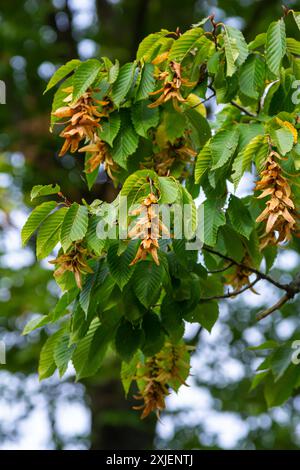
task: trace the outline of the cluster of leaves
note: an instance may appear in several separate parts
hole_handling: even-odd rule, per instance
[[[183,344],[184,322],[195,322],[210,331],[218,317],[218,300],[224,296],[224,285],[229,283],[234,287],[247,287],[248,276],[265,262],[266,272],[270,270],[280,247],[276,245],[261,248],[259,240],[265,231],[264,224],[258,224],[256,220],[266,203],[252,196],[240,198],[229,192],[228,181],[235,189],[246,171],[262,172],[271,150],[285,157],[280,163],[283,173],[294,175],[300,167],[300,147],[298,143],[299,109],[294,83],[300,76],[300,42],[285,33],[292,20],[300,29],[300,14],[287,9],[284,17],[271,23],[266,33],[260,34],[248,45],[240,31],[223,23],[215,23],[213,17],[206,18],[184,33],[163,30],[146,37],[139,46],[135,61],[121,65],[104,57],[83,62],[72,60],[57,70],[49,82],[46,91],[62,82],[54,95],[51,124],[54,130],[61,125],[58,111],[66,106],[66,90],[72,91],[67,106],[77,108],[85,92],[93,98],[99,117],[91,138],[88,132],[83,132],[88,144],[96,138],[106,145],[106,152],[117,167],[113,182],[127,198],[128,205],[139,204],[153,191],[161,204],[191,204],[191,230],[187,238],[193,239],[198,222],[202,224],[203,260],[200,264],[197,250],[185,250],[185,239],[159,239],[158,264],[150,256],[131,266],[140,241],[118,238],[120,227],[113,215],[120,205],[119,197],[111,203],[95,200],[92,204],[69,202],[57,186],[33,187],[32,198],[58,194],[58,200],[45,200],[32,211],[22,231],[24,244],[37,229],[37,258],[41,259],[50,255],[57,244],[61,245],[54,275],[63,292],[55,309],[46,316],[35,318],[25,327],[25,334],[44,325],[56,323],[60,325],[49,338],[42,349],[39,370],[40,378],[47,378],[57,369],[63,376],[71,359],[79,379],[96,373],[107,351],[116,351],[131,372],[131,379],[136,378],[136,357],[146,364],[168,344]],[[223,107],[213,122],[209,121],[204,104],[214,97]],[[96,181],[99,173],[98,167],[89,172],[87,168],[91,155],[87,151],[85,175],[90,189]],[[194,202],[202,189],[205,196],[198,221]],[[300,198],[299,186],[290,181],[295,207]],[[105,221],[108,238],[97,237],[97,226]]]

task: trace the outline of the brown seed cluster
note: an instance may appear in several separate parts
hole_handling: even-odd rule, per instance
[[[139,394],[133,397],[138,400],[143,400],[144,404],[132,407],[137,410],[143,410],[141,419],[146,418],[153,410],[159,418],[160,413],[165,407],[165,399],[169,392],[169,387],[173,381],[177,381],[179,385],[185,384],[185,380],[182,378],[182,374],[186,375],[189,370],[190,366],[186,361],[186,355],[189,348],[184,344],[180,344],[174,345],[170,343],[166,343],[163,349],[158,353],[152,357],[148,358],[145,363],[139,363],[137,366],[137,374],[136,379],[139,384],[144,383],[144,388],[139,387]]]
[[[63,90],[68,94],[64,101],[66,105],[57,109],[52,115],[62,119],[66,118],[68,119],[62,123],[67,125],[59,135],[65,139],[65,141],[58,156],[63,156],[70,148],[71,154],[77,151],[81,141],[86,140],[90,143],[78,150],[81,152],[89,152],[91,156],[87,163],[86,173],[91,173],[102,163],[108,175],[113,179],[113,171],[116,171],[117,165],[114,163],[110,154],[108,145],[99,138],[96,131],[101,128],[100,121],[101,117],[107,117],[109,113],[111,104],[110,102],[97,100],[93,97],[93,90],[88,90],[73,104],[73,87],[69,87]],[[103,106],[101,112],[97,111],[99,105]]]
[[[252,270],[247,269],[247,266],[251,267],[251,261],[249,255],[246,255],[241,262],[244,266],[238,265],[234,265],[231,269],[231,273],[225,275],[225,284],[229,285],[233,287],[234,291],[238,291],[245,286],[250,284],[249,276],[252,274]],[[249,288],[252,292],[257,293],[253,288]]]
[[[129,265],[134,265],[140,260],[145,260],[148,254],[150,254],[157,265],[159,265],[158,252],[159,247],[158,240],[161,236],[161,232],[169,236],[169,233],[167,229],[161,221],[159,217],[157,204],[158,200],[154,193],[152,191],[143,201],[138,209],[131,211],[130,215],[135,216],[139,216],[136,223],[133,228],[129,231],[128,236],[131,239],[142,239],[135,257]]]
[[[157,100],[150,104],[148,108],[154,108],[159,106],[171,100],[175,109],[180,112],[179,104],[186,101],[183,97],[181,93],[181,86],[191,87],[195,86],[195,83],[192,83],[182,77],[181,68],[181,64],[174,61],[170,61],[170,66],[173,76],[170,80],[170,75],[168,71],[160,72],[158,76],[158,79],[164,82],[163,87],[162,87],[154,92],[150,93],[150,95],[155,95],[160,94]]]
[[[296,222],[293,216],[295,211],[295,207],[291,197],[291,188],[287,180],[282,174],[282,170],[277,160],[281,159],[280,155],[275,151],[271,151],[267,159],[265,169],[261,173],[261,178],[256,184],[256,189],[262,191],[258,198],[270,197],[266,203],[266,207],[256,220],[256,222],[266,221],[265,233],[261,239],[260,244],[260,248],[262,249],[269,245],[273,245],[290,240],[292,235],[296,228]]]
[[[93,271],[87,263],[87,250],[79,245],[76,244],[66,253],[59,256],[55,259],[49,262],[56,266],[54,273],[55,277],[61,277],[64,273],[68,271],[73,273],[75,278],[76,283],[79,289],[83,288],[82,287],[82,280],[81,278],[82,274],[92,273]]]

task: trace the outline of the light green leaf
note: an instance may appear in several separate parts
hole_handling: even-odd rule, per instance
[[[140,61],[143,59],[145,61],[149,60],[154,49],[159,40],[169,33],[169,31],[165,30],[161,30],[161,31],[154,33],[151,34],[144,38],[139,45],[136,57],[137,60]]]
[[[259,33],[255,38],[255,39],[248,44],[248,49],[250,50],[254,50],[265,45],[266,39],[266,33]]]
[[[271,136],[281,155],[285,155],[292,149],[294,142],[294,138],[292,132],[287,128],[284,127],[277,130],[271,132]]]
[[[101,68],[101,63],[96,59],[89,59],[86,61],[81,63],[75,72],[73,78],[73,95],[72,97],[73,103],[76,103],[86,90],[92,85],[96,78]]]
[[[293,11],[293,16],[296,23],[300,31],[300,12],[297,12]]]
[[[130,386],[136,375],[136,370],[138,362],[140,362],[142,354],[141,352],[137,351],[138,352],[134,355],[130,361],[131,362],[122,361],[121,370],[121,379],[125,394],[125,396],[127,396],[130,388]]]
[[[286,38],[286,45],[288,52],[292,53],[293,54],[300,55],[300,42],[293,38]]]
[[[150,93],[154,91],[156,80],[155,82],[154,71],[154,65],[151,63],[145,63],[142,69],[140,82],[136,93],[136,101],[138,101],[149,98],[149,93]]]
[[[159,189],[159,182],[157,174],[152,170],[138,170],[127,178],[121,190],[120,195],[127,197],[127,202],[128,208],[134,204],[138,203],[148,195],[151,192],[149,178],[151,179],[157,189]]]
[[[120,69],[119,74],[117,79],[113,85],[111,93],[111,97],[115,105],[118,107],[125,98],[131,86],[136,66],[136,62],[131,62],[123,65]]]
[[[29,321],[25,326],[23,330],[22,335],[26,335],[35,330],[43,326],[44,326],[50,322],[50,319],[48,315],[38,315]]]
[[[53,334],[48,338],[43,346],[40,354],[38,370],[39,376],[39,381],[49,377],[54,373],[56,369],[56,365],[54,359],[54,348],[57,343],[61,337],[64,333],[65,329],[63,328]]]
[[[26,244],[32,235],[38,228],[40,225],[48,216],[54,209],[56,207],[56,203],[53,201],[46,201],[34,209],[29,216],[25,224],[22,229],[21,235],[23,247]]]
[[[62,224],[61,231],[61,243],[65,252],[74,241],[82,240],[86,233],[88,225],[88,210],[86,206],[80,205],[74,202],[69,208],[66,214]]]
[[[177,181],[177,180],[172,177],[159,177],[160,193],[159,204],[171,204],[176,202],[180,196],[180,187]]]
[[[75,344],[69,345],[70,339],[70,335],[66,333],[60,337],[55,344],[53,350],[53,356],[55,364],[57,367],[59,372],[59,376],[62,377],[65,373],[67,369],[68,364],[71,359],[76,346]]]
[[[45,90],[43,94],[44,94],[54,86],[61,80],[67,76],[70,73],[78,66],[80,65],[81,61],[77,59],[72,59],[57,69],[49,81]]]
[[[224,43],[226,60],[227,68],[227,76],[232,76],[236,70],[238,66],[242,65],[246,59],[248,55],[248,48],[243,35],[240,31],[228,25],[224,25]]]
[[[219,227],[225,225],[226,221],[225,215],[222,209],[218,206],[219,202],[215,199],[209,199],[204,202],[201,207],[202,211],[202,216],[199,221],[203,240],[202,241],[208,245],[213,247],[216,243],[218,231]]]
[[[197,40],[201,37],[204,32],[202,28],[198,27],[187,31],[180,36],[173,44],[171,48],[169,53],[168,60],[171,61],[181,62],[196,46]]]
[[[263,135],[256,135],[237,156],[234,161],[232,166],[233,172],[232,179],[236,188],[238,184],[245,171],[250,168],[251,162],[256,161],[260,164],[260,160],[265,160],[267,155],[268,149],[268,145],[266,139]],[[258,167],[258,172],[260,169]]]
[[[206,173],[206,172],[210,166],[212,161],[212,156],[210,146],[210,142],[209,140],[201,150],[197,157],[195,168],[195,182],[200,184],[202,176]]]
[[[32,188],[31,193],[31,200],[41,196],[45,196],[49,195],[56,194],[60,191],[60,187],[58,184],[54,185],[50,184],[51,185],[37,185]]]
[[[63,207],[52,214],[46,219],[41,227],[38,232],[37,239],[37,256],[39,260],[49,255],[55,247],[59,241],[60,232],[60,228],[63,220],[66,214],[67,208]]]
[[[282,18],[279,20],[271,23],[267,31],[266,48],[266,61],[269,69],[274,75],[279,76],[281,61],[285,54],[286,50],[286,41],[285,24]]]
[[[234,153],[238,145],[239,135],[238,131],[235,127],[233,130],[222,130],[212,137],[210,144],[210,146],[212,157],[212,164],[213,162],[212,171],[222,167],[227,163]]]
[[[97,226],[101,219],[94,215],[93,216],[89,218],[89,222],[87,231],[86,236],[87,243],[89,248],[93,250],[96,255],[100,256],[102,253],[106,243],[106,239],[102,239],[97,236]]]
[[[245,95],[249,97],[254,99],[258,99],[260,93],[264,86],[265,67],[264,63],[259,56],[254,55],[250,55],[245,63],[242,65],[239,78],[239,84],[241,92]]]

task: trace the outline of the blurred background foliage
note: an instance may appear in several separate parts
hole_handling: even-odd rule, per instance
[[[39,385],[36,373],[38,353],[48,331],[36,332],[28,337],[21,337],[23,326],[32,315],[39,313],[46,314],[55,303],[59,293],[51,279],[52,275],[47,261],[37,265],[31,248],[21,249],[19,231],[30,209],[29,192],[33,185],[54,182],[61,183],[68,198],[74,200],[114,197],[110,186],[100,180],[90,195],[81,176],[82,165],[79,160],[69,156],[59,159],[57,155],[59,147],[56,137],[49,133],[50,94],[42,95],[45,85],[57,66],[72,58],[84,59],[106,55],[124,62],[133,58],[139,42],[146,35],[162,28],[174,30],[179,26],[182,31],[208,14],[215,13],[218,20],[222,19],[242,29],[247,40],[266,30],[267,25],[281,14],[281,2],[272,0],[206,0],[99,0],[0,1],[0,79],[5,81],[7,92],[7,104],[0,107],[0,339],[5,341],[7,348],[7,365],[0,365],[0,448],[105,449],[143,449],[147,448],[208,449],[230,448],[249,449],[294,449],[300,446],[300,397],[291,398],[284,406],[267,410],[260,387],[249,393],[250,378],[259,361],[254,353],[247,348],[268,339],[285,340],[298,333],[296,317],[299,312],[299,302],[285,306],[290,318],[277,314],[258,327],[254,322],[255,313],[273,292],[262,283],[259,289],[265,293],[260,298],[248,294],[240,299],[223,303],[221,319],[212,335],[188,331],[186,335],[197,343],[190,387],[169,399],[168,410],[157,425],[154,418],[141,422],[137,413],[131,410],[132,401],[126,401],[118,378],[118,365],[112,355],[95,379],[75,384],[72,369],[61,383],[56,376]],[[285,250],[276,262],[277,274],[288,280],[299,263],[299,255]],[[299,3],[291,1],[286,4],[300,10]]]

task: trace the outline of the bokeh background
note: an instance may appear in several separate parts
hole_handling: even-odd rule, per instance
[[[0,0],[0,79],[6,82],[8,102],[0,107],[0,340],[6,341],[7,363],[0,366],[0,449],[209,449],[295,449],[300,447],[300,397],[293,397],[283,406],[267,410],[261,388],[249,392],[250,378],[260,360],[250,348],[268,339],[287,340],[296,332],[299,302],[287,306],[283,315],[276,314],[261,325],[254,324],[255,313],[278,294],[261,281],[257,288],[262,295],[246,294],[241,298],[222,303],[221,318],[211,334],[188,327],[185,336],[198,347],[192,361],[192,375],[188,387],[182,387],[178,395],[168,397],[168,408],[158,423],[153,419],[140,421],[138,413],[131,409],[131,401],[125,401],[119,378],[119,364],[115,357],[108,357],[97,377],[76,384],[71,366],[62,381],[56,375],[39,384],[36,372],[40,347],[50,330],[35,332],[27,337],[20,336],[25,323],[36,314],[46,314],[55,304],[59,295],[47,260],[37,264],[34,254],[34,242],[26,249],[21,248],[20,229],[32,206],[28,197],[33,185],[54,182],[61,183],[67,196],[73,200],[101,198],[109,189],[100,181],[89,195],[82,177],[80,160],[67,155],[62,160],[57,157],[58,143],[56,137],[49,133],[50,94],[43,95],[45,84],[57,67],[72,58],[84,59],[106,55],[124,62],[133,58],[139,42],[146,35],[162,28],[173,30],[179,25],[182,31],[205,16],[214,12],[217,18],[242,29],[247,40],[266,30],[267,24],[281,14],[281,2],[269,0],[192,1],[188,0],[56,0],[49,1],[27,0]],[[285,249],[276,261],[275,270],[287,282],[299,264],[299,255]],[[252,181],[249,175],[238,188],[241,194],[251,190]],[[292,0],[288,5],[300,10],[300,3]],[[211,117],[215,109],[212,103]]]

